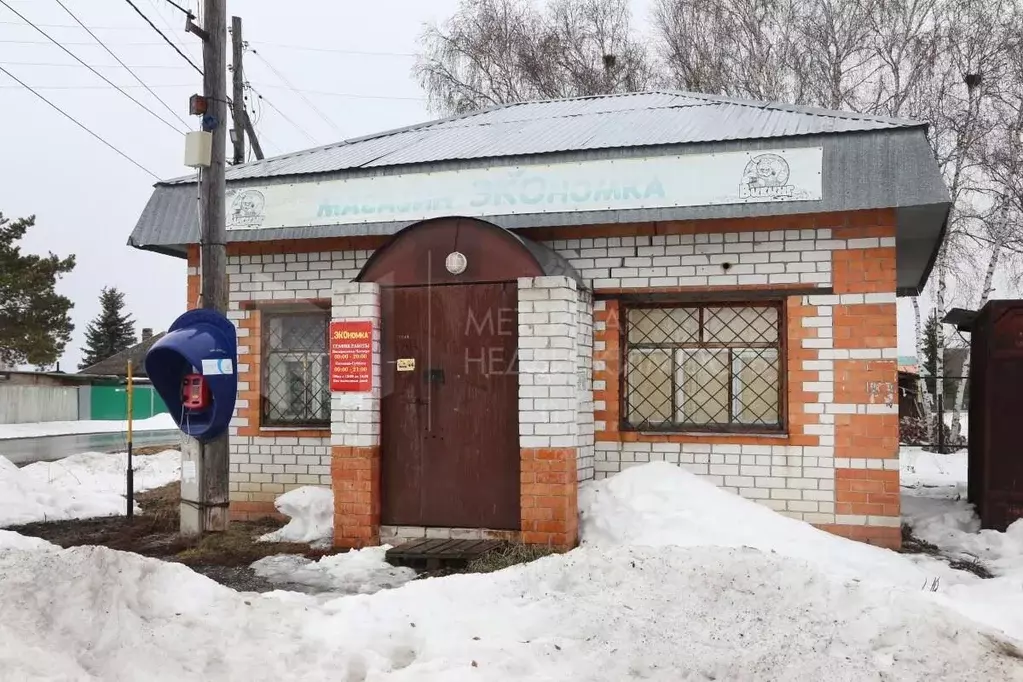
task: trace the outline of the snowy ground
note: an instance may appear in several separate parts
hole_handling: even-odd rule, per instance
[[[39,521],[50,521],[118,515],[125,513],[127,454],[87,453],[71,456],[55,462],[39,462],[19,468],[0,455],[0,528]],[[180,479],[180,453],[173,449],[157,454],[134,457],[134,487],[137,493],[165,485]]]
[[[996,602],[1003,599],[1021,611],[1015,615],[1004,609],[992,609],[988,620],[1023,638],[1023,562],[1023,520],[1018,520],[1003,533],[991,530],[981,530],[979,521],[966,498],[967,451],[946,455],[923,452],[918,448],[903,447],[901,452],[902,506],[903,519],[912,529],[915,536],[938,547],[946,557],[965,562],[977,561],[994,575],[994,579],[982,581],[971,586],[952,587],[950,592],[963,591],[962,597],[975,596],[979,603]]]
[[[0,424],[0,440],[18,438],[26,438],[78,434],[101,433],[115,433],[127,431],[127,422],[114,420],[82,420],[80,421],[66,421],[12,424]],[[169,430],[177,428],[169,414],[163,413],[147,419],[133,421],[133,429],[137,431]]]
[[[835,537],[714,487],[671,464],[652,463],[586,486],[581,495],[583,547],[495,573],[410,581],[411,574],[383,563],[383,547],[311,561],[274,557],[256,564],[266,578],[334,589],[341,597],[278,591],[264,595],[233,592],[181,566],[94,546],[60,550],[46,543],[0,530],[0,680],[350,680],[354,681],[659,680],[1023,680],[1023,655],[1006,635],[1023,639],[1023,588],[1010,561],[996,580],[982,580],[931,557],[912,557]],[[935,482],[952,470],[953,461],[917,459],[909,482]],[[323,505],[299,503],[300,515]],[[996,546],[994,536],[977,536],[985,546]],[[1002,539],[1000,552],[1009,559],[1011,544]]]

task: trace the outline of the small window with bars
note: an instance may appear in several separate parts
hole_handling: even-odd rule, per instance
[[[756,431],[779,431],[783,428],[781,308],[777,303],[749,305],[722,304],[661,307],[629,307],[626,312],[623,407],[623,427],[634,430]]]
[[[328,311],[294,312],[265,313],[263,317],[263,380],[261,424],[265,426],[298,427],[327,427],[330,423],[330,401],[327,346]]]

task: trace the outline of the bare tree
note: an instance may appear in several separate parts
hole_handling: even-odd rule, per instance
[[[632,34],[628,0],[554,0],[540,10],[529,0],[464,0],[456,14],[442,26],[427,26],[422,39],[424,50],[413,70],[427,93],[432,108],[448,113],[462,113],[502,103],[634,91],[647,87],[652,76],[645,49]]]
[[[654,23],[660,38],[657,51],[664,70],[668,75],[666,85],[691,91],[767,100],[801,103],[805,101],[800,79],[803,58],[797,47],[795,31],[798,7],[794,0],[657,0],[653,12]]]

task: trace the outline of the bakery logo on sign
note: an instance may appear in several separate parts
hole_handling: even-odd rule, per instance
[[[232,192],[234,193],[229,214],[227,220],[227,227],[240,229],[261,227],[265,217],[265,199],[263,193],[257,190],[238,190],[227,193],[230,200]]]
[[[794,198],[795,194],[794,186],[789,184],[790,170],[788,162],[778,154],[764,153],[753,157],[746,166],[743,175],[743,179],[739,189],[739,198],[746,199]]]

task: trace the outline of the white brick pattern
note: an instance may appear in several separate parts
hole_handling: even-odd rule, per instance
[[[575,280],[565,277],[539,277],[518,279],[519,374],[519,448],[576,448],[579,429],[577,356],[579,345],[578,334],[579,298]]]
[[[803,229],[709,234],[555,240],[546,244],[566,257],[593,289],[739,285],[804,284],[808,286],[829,286],[831,282],[831,251],[848,248],[846,241],[831,239],[831,229]]]
[[[373,326],[372,389],[368,392],[331,393],[331,444],[341,446],[378,446],[380,442],[381,363],[380,314],[380,286],[375,283],[352,283],[335,284],[333,291],[331,320],[336,321],[371,321]]]
[[[835,460],[835,414],[898,414],[897,404],[835,404],[835,359],[895,359],[897,349],[859,350],[833,349],[833,306],[896,302],[893,293],[804,296],[800,305],[815,308],[815,315],[802,318],[802,326],[814,332],[800,344],[812,356],[802,361],[802,370],[816,373],[800,387],[817,397],[815,402],[789,406],[816,417],[802,427],[802,434],[816,437],[817,446],[700,444],[688,443],[597,442],[595,448],[595,478],[604,478],[631,466],[655,460],[672,462],[730,491],[763,504],[790,517],[821,524],[850,523],[849,519],[835,515],[835,469],[870,460]],[[766,284],[800,282],[808,285],[831,286],[831,251],[848,248],[870,248],[866,240],[833,240],[829,229],[741,233],[718,235],[690,235],[561,241],[549,243],[592,280],[594,288],[701,286],[720,284]],[[735,278],[726,282],[706,269],[724,262],[734,263],[729,272]],[[885,525],[891,521],[864,517],[857,525]],[[879,460],[862,468],[898,467],[898,463]],[[604,331],[604,323],[596,322],[595,331]],[[602,310],[605,304],[597,300],[594,310]],[[603,390],[602,382],[595,382],[593,390]],[[594,370],[603,370],[602,363],[594,362]],[[605,424],[597,422],[597,431],[604,430]],[[698,268],[694,275],[686,267]],[[693,259],[678,263],[674,259]]]
[[[331,439],[280,436],[287,428],[267,429],[268,437],[246,437],[238,435],[238,426],[250,426],[248,418],[239,417],[239,409],[259,410],[260,406],[238,401],[231,427],[229,490],[233,499],[271,502],[279,494],[304,485],[331,486]],[[300,299],[331,299],[335,284],[346,284],[357,276],[371,251],[347,251],[229,257],[226,268],[229,279],[229,309],[227,316],[236,324],[249,318],[250,312],[240,308],[244,301],[284,301]],[[251,351],[246,342],[250,329],[239,329],[239,353],[246,354]],[[257,388],[242,381],[238,391],[248,391]],[[239,365],[239,372],[249,371],[248,365]],[[197,268],[189,268],[189,274],[197,274]]]
[[[578,351],[578,428],[577,467],[578,481],[592,480],[594,476],[594,409],[592,365],[593,361],[593,307],[592,294],[584,290],[579,292],[577,325]]]

